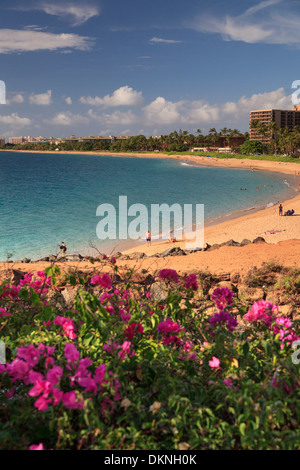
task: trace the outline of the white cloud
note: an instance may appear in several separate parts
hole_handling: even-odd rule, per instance
[[[6,99],[6,103],[7,105],[14,104],[21,104],[25,102],[24,97],[21,93],[17,93],[11,96]]]
[[[250,114],[250,110],[265,109],[292,109],[292,103],[291,96],[287,96],[283,88],[278,89],[270,92],[255,94],[249,97],[243,96],[236,101],[221,103],[210,103],[203,100],[192,101],[184,100],[176,102],[168,101],[160,96],[143,108],[143,117],[140,118],[140,122],[148,126],[154,126],[157,128],[169,126],[173,128],[203,126],[208,127],[212,125],[215,127],[219,126],[224,127],[224,121],[228,127],[238,127],[243,124],[247,128],[249,124]]]
[[[66,104],[71,105],[72,105],[72,98],[70,97],[66,97],[65,100]]]
[[[81,97],[79,101],[84,104],[87,104],[91,106],[100,106],[104,108],[112,107],[125,106],[140,106],[143,101],[142,93],[132,89],[132,87],[124,86],[114,91],[112,95],[107,95],[102,98],[97,96],[95,97]]]
[[[131,110],[124,112],[117,110],[111,113],[105,113],[99,114],[95,113],[91,108],[88,112],[88,115],[92,120],[97,122],[103,126],[109,127],[116,126],[129,126],[139,123],[140,117],[134,114]]]
[[[49,124],[57,126],[73,126],[83,124],[88,124],[90,120],[86,117],[78,114],[74,114],[70,112],[61,112],[57,114],[51,119],[46,119],[43,121],[47,124]]]
[[[30,95],[29,99],[29,103],[32,104],[44,106],[49,105],[52,103],[52,92],[53,91],[49,90],[45,93],[38,94],[34,94]]]
[[[178,40],[166,39],[155,37],[154,37],[149,40],[150,43],[158,43],[173,44],[180,43],[183,41]]]
[[[92,45],[92,40],[90,38],[73,34],[57,34],[32,30],[24,30],[0,29],[0,54],[6,54],[16,52],[23,52],[45,50],[49,50],[53,51],[55,50],[68,51],[73,49],[85,51],[90,49]]]
[[[279,89],[269,92],[262,93],[258,94],[254,94],[250,97],[243,96],[236,102],[230,102],[224,103],[221,107],[222,113],[227,114],[232,114],[241,116],[246,114],[249,115],[250,110],[273,109],[292,109],[292,97],[285,94],[284,88],[279,88]]]
[[[38,6],[35,9],[41,10],[50,15],[57,16],[63,18],[69,18],[73,21],[73,25],[75,26],[79,25],[100,14],[99,8],[95,6],[83,4],[79,5],[71,3],[67,3],[63,2],[62,4],[55,4],[45,3]]]
[[[224,40],[231,41],[242,41],[248,43],[287,44],[300,45],[300,17],[298,12],[294,8],[295,2],[288,0],[267,0],[259,3],[246,10],[243,14],[237,16],[227,15],[220,17],[216,17],[209,15],[202,15],[191,21],[189,26],[193,29],[206,33],[213,33],[220,34]]]
[[[172,124],[180,121],[181,117],[181,109],[183,102],[179,102],[175,103],[168,101],[162,97],[158,97],[148,105],[143,108],[145,119],[148,124],[153,124],[157,122],[161,124]]]
[[[0,115],[0,123],[4,126],[8,126],[9,128],[16,129],[25,127],[29,126],[33,123],[32,122],[29,118],[21,117],[16,113],[12,113],[11,115]]]

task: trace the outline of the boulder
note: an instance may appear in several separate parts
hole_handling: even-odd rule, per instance
[[[253,303],[263,299],[265,294],[263,289],[261,288],[251,288],[243,286],[239,288],[239,298],[246,301],[246,302]]]
[[[236,272],[232,272],[234,273],[230,273],[230,282],[234,284],[238,284],[241,280],[241,276],[240,273]]]
[[[26,273],[20,270],[14,269],[12,271],[11,282],[13,283],[11,284],[18,285],[20,281],[24,278],[25,274]]]
[[[240,246],[240,243],[235,241],[231,239],[232,240],[229,240],[221,244],[220,246]]]
[[[144,253],[136,252],[129,254],[129,259],[134,260],[142,259],[147,257],[148,256]]]
[[[67,287],[60,292],[60,293],[63,298],[66,305],[69,306],[73,306],[74,304],[74,300],[76,296],[78,291],[78,287]]]
[[[264,238],[262,237],[258,237],[254,239],[252,243],[266,243]]]
[[[130,275],[130,280],[131,282],[141,284],[147,286],[153,283],[154,281],[154,279],[152,275],[147,272],[137,271],[138,272],[133,272],[131,276]]]
[[[31,259],[29,259],[25,257],[21,262],[24,263],[31,263]]]
[[[240,246],[245,246],[251,244],[251,241],[248,239],[243,239],[241,243],[240,242]]]
[[[205,251],[213,251],[220,248],[220,245],[218,244],[214,244],[210,246],[209,245],[209,249],[208,247]]]
[[[152,294],[153,298],[159,301],[164,301],[167,297],[168,293],[166,287],[166,285],[162,282],[156,282],[152,284],[150,288],[150,293]]]

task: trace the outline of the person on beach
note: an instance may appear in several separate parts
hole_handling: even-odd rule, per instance
[[[170,235],[169,242],[172,243],[176,242],[176,239],[174,235],[174,230],[171,230]]]
[[[151,234],[149,230],[146,232],[146,238],[147,246],[151,246]]]
[[[63,256],[67,250],[67,248],[64,242],[61,242],[61,245],[58,245],[60,249],[60,256]]]
[[[281,203],[279,206],[279,215],[282,216],[283,211],[283,207]]]

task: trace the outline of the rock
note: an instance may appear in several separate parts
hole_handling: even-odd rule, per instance
[[[210,246],[207,242],[205,248],[204,246],[202,250],[205,251],[207,251],[210,247],[211,249],[211,244]]]
[[[128,255],[122,255],[117,259],[124,260],[129,260],[132,258]]]
[[[256,237],[258,238],[254,239],[252,243],[266,243],[264,238],[262,237]]]
[[[67,287],[60,292],[60,293],[64,300],[67,306],[72,306],[74,305],[74,300],[76,296],[78,291],[78,287]]]
[[[263,289],[259,288],[255,288],[243,287],[243,286],[239,288],[239,298],[251,303],[253,303],[262,299],[263,299],[265,294]]]
[[[36,261],[37,262],[49,262],[49,256],[42,258]]]
[[[160,254],[160,257],[177,256],[181,256],[186,255],[186,251],[181,249],[180,247],[173,247],[166,250]]]
[[[134,260],[143,259],[141,258],[145,258],[148,256],[144,253],[136,252],[129,254],[129,259]]]
[[[19,270],[13,269],[12,272],[11,280],[12,284],[17,285],[18,285],[20,281],[24,278],[25,274],[25,272]]]
[[[230,281],[230,273],[225,273],[217,275],[216,274],[215,278],[218,283],[224,282],[226,281]],[[228,286],[223,286],[226,287]]]
[[[230,282],[234,283],[235,284],[239,283],[241,279],[241,277],[240,273],[236,273],[232,272],[234,273],[230,273]]]
[[[29,259],[25,257],[21,262],[24,263],[31,263],[31,259]]]
[[[141,284],[147,286],[153,283],[154,281],[154,280],[153,276],[146,271],[147,272],[133,272],[131,276],[130,275],[130,280],[131,282]]]
[[[205,251],[213,251],[220,248],[220,245],[218,244],[213,244],[213,245],[206,249]]]
[[[81,261],[83,260],[83,256],[79,254],[75,254],[73,255],[69,255],[66,257],[68,261]]]
[[[56,261],[57,257],[54,255],[50,255],[48,260],[49,262],[53,262]]]
[[[221,244],[220,246],[240,246],[240,243],[237,242],[231,239],[232,240],[229,240]]]
[[[247,239],[243,239],[241,243],[240,242],[240,246],[245,246],[251,244],[251,241]]]
[[[156,282],[151,286],[150,291],[151,295],[152,293],[153,298],[159,301],[164,301],[167,297],[168,293],[165,284],[161,282]]]

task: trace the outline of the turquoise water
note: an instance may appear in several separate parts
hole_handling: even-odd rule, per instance
[[[0,260],[6,259],[8,253],[13,253],[12,260],[20,260],[26,256],[35,259],[59,252],[58,245],[62,240],[68,245],[68,253],[96,253],[89,245],[94,244],[101,252],[108,252],[114,247],[121,250],[118,241],[105,241],[97,239],[96,228],[100,218],[95,215],[99,204],[108,203],[114,205],[118,212],[119,196],[128,196],[128,206],[138,203],[146,205],[150,212],[150,204],[204,204],[206,222],[230,215],[236,212],[265,206],[269,203],[286,199],[294,194],[291,188],[293,177],[277,173],[195,166],[178,161],[159,159],[143,159],[93,155],[24,154],[15,152],[0,152]]]

